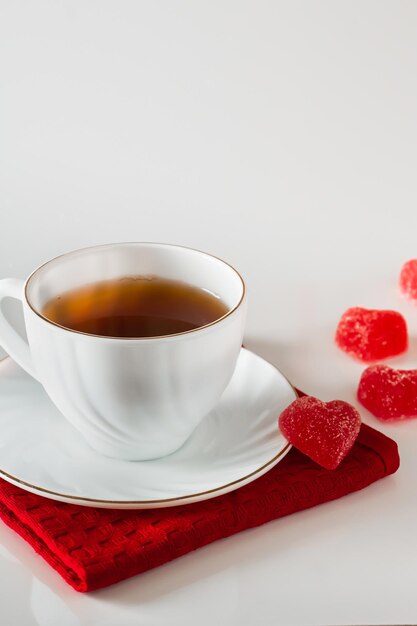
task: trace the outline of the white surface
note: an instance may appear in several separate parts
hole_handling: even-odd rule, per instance
[[[173,506],[208,499],[234,490],[256,479],[277,464],[291,447],[277,428],[277,416],[298,396],[290,384],[272,365],[246,349],[242,349],[232,378],[218,405],[206,416],[180,450],[164,458],[135,463],[108,458],[93,451],[78,432],[68,423],[51,402],[40,385],[10,359],[4,359],[0,364],[0,477],[40,495],[48,496],[61,501],[105,508],[141,509]]]
[[[390,361],[396,365],[417,365],[417,309],[399,298],[395,284],[402,261],[417,256],[417,37],[417,4],[412,1],[264,1],[95,1],[18,2],[3,0],[0,6],[0,92],[1,276],[25,277],[32,267],[60,252],[83,245],[120,240],[168,241],[205,249],[235,264],[248,280],[251,295],[246,344],[279,366],[294,383],[324,399],[341,398],[352,402],[362,367],[335,349],[332,338],[338,317],[350,305],[393,307],[406,313],[412,339],[408,357]],[[364,420],[396,438],[400,446],[402,466],[396,475],[339,501],[283,519],[213,545],[132,580],[88,596],[77,595],[12,532],[1,526],[0,612],[9,626],[87,626],[260,625],[416,624],[417,616],[415,582],[417,575],[417,420],[387,427],[362,410]]]
[[[110,457],[127,460],[149,460],[170,454],[181,447],[201,421],[218,402],[232,376],[242,345],[247,305],[244,282],[231,266],[215,257],[186,247],[148,243],[124,243],[85,248],[54,258],[33,272],[25,284],[14,279],[7,278],[0,282],[0,306],[3,298],[16,298],[22,300],[29,350],[5,315],[0,314],[0,343],[17,362],[41,383],[54,404],[95,450]],[[64,292],[73,288],[128,275],[147,276],[151,273],[205,288],[220,297],[229,308],[225,315],[211,323],[188,332],[140,339],[104,337],[72,330],[51,322],[38,313],[50,298],[59,295],[60,284]]]

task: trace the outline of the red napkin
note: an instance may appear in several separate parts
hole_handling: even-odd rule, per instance
[[[325,470],[293,448],[283,460],[266,474],[255,481],[231,493],[203,502],[171,508],[140,511],[125,511],[90,508],[58,502],[26,492],[10,483],[0,480],[0,515],[4,522],[20,535],[77,591],[88,591],[104,587],[153,568],[212,542],[275,519],[340,497],[363,488],[375,481],[396,471],[400,465],[396,442],[368,426],[362,425],[359,437],[348,455],[335,471]]]

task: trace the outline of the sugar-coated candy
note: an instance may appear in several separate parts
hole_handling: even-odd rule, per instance
[[[341,462],[353,445],[359,433],[361,421],[358,411],[351,405],[346,402],[338,400],[332,401],[326,403],[312,396],[306,396],[296,400],[283,411],[279,418],[279,426],[286,439],[295,447],[320,465],[328,469],[335,469]]]
[[[413,300],[417,300],[417,259],[411,259],[405,263],[402,267],[400,274],[399,282],[400,288],[404,295]]]
[[[385,359],[400,354],[408,348],[408,338],[406,321],[400,313],[390,310],[376,310],[357,307],[348,309],[342,316],[337,328],[335,339],[338,346],[353,357],[365,362],[370,362]]]
[[[358,398],[364,407],[382,421],[417,417],[417,370],[399,370],[383,365],[376,365],[366,368],[361,377],[358,388]]]

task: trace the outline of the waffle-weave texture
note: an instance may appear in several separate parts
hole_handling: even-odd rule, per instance
[[[107,586],[156,567],[212,542],[290,514],[340,497],[363,488],[397,470],[399,461],[396,443],[381,433],[363,424],[360,434],[353,448],[336,470],[325,470],[293,448],[280,463],[254,482],[228,494],[203,502],[171,508],[135,511],[99,509],[57,502],[25,491],[0,479],[0,518],[23,538],[77,591],[88,591]]]

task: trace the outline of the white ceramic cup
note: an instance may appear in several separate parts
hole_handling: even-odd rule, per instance
[[[0,343],[15,361],[42,384],[54,404],[95,450],[111,457],[133,460],[146,460],[170,454],[182,445],[201,421],[218,402],[233,373],[242,343],[246,304],[245,285],[239,273],[226,263],[206,253],[179,246],[150,243],[123,243],[99,246],[77,250],[52,259],[35,270],[26,281],[7,279],[0,281],[0,300],[10,297],[22,300],[28,343],[23,340],[0,311]],[[79,286],[130,275],[153,275],[181,281],[206,289],[220,297],[229,311],[217,321],[191,331],[160,337],[130,339],[106,337],[78,332],[59,325],[42,316],[42,307],[50,299]]]

